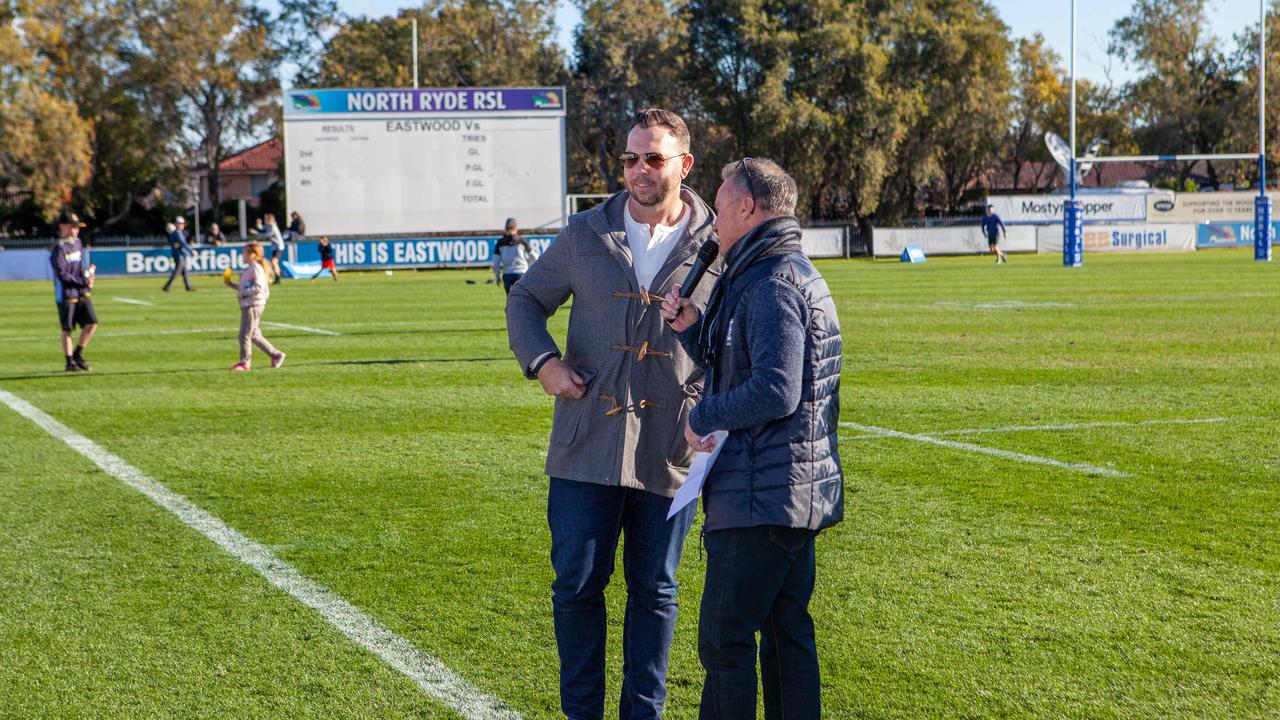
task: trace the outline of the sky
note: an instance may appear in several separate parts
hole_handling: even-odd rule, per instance
[[[1124,0],[1076,0],[1077,28],[1076,75],[1100,83],[1111,82],[1121,84],[1134,77],[1134,72],[1116,60],[1107,58],[1108,31],[1117,20],[1127,14],[1133,3]],[[1061,56],[1065,67],[1069,59],[1070,43],[1070,0],[990,0],[1015,38],[1028,37],[1039,31]],[[1232,37],[1258,21],[1258,0],[1209,0],[1212,31],[1223,40],[1225,50],[1232,51]],[[421,5],[415,0],[338,0],[342,10],[350,15],[380,16],[394,14],[401,8]],[[569,51],[572,41],[572,32],[580,17],[575,5],[567,0],[561,0],[557,18],[560,44]]]

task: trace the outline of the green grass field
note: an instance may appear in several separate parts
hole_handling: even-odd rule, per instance
[[[840,447],[846,472],[847,520],[818,539],[817,617],[826,714],[830,718],[1271,718],[1280,715],[1280,363],[1278,267],[1255,262],[1246,250],[1174,256],[1090,256],[1083,268],[1065,271],[1055,257],[932,259],[923,266],[853,260],[819,263],[839,304],[845,342],[842,420],[913,435],[905,438],[848,426]],[[233,295],[213,277],[197,278],[198,293],[160,293],[161,280],[103,280],[94,297],[103,326],[87,352],[92,374],[63,374],[50,283],[0,283],[0,385],[228,523],[528,718],[554,718],[558,707],[543,464],[552,402],[521,375],[506,346],[501,294],[480,270],[346,274],[340,284],[291,282],[274,291],[263,320],[341,333],[335,336],[269,326],[265,332],[290,357],[274,372],[260,354],[251,375],[235,374],[237,313]],[[194,530],[0,403],[0,717],[448,718],[451,710]],[[668,718],[695,718],[701,683],[695,636],[703,567],[694,528],[681,570],[683,609],[672,654]],[[620,573],[610,591],[610,711],[616,717],[623,593]]]

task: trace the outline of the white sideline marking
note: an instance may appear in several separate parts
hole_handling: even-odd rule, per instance
[[[155,306],[152,302],[121,297],[116,297],[112,300],[119,302],[143,306]]]
[[[375,654],[392,667],[410,678],[424,691],[442,701],[467,720],[520,719],[520,715],[496,698],[486,694],[447,667],[344,599],[304,576],[261,544],[257,543],[92,441],[70,429],[19,397],[0,389],[0,401],[93,462],[106,472],[138,491],[253,569],[272,584],[313,610],[349,638]]]
[[[296,330],[330,336],[340,336],[342,333],[320,329],[307,326],[295,325],[266,321],[262,321],[263,325],[286,329]]]
[[[1106,421],[1062,424],[1014,426],[987,428],[969,428],[919,433],[923,437],[939,437],[953,435],[980,434],[1046,431],[1069,431],[1085,429],[1129,427],[1143,426],[1207,424],[1229,422],[1238,418],[1228,417],[1218,417],[1216,418],[1169,419],[1157,419],[1137,421]],[[883,434],[869,433],[864,435],[845,436],[840,439],[846,440],[882,438]]]
[[[238,333],[238,327],[228,328],[198,328],[179,330],[168,330],[137,332],[99,332],[95,334],[95,338],[114,337],[144,337],[212,333],[227,333],[234,334]],[[41,336],[0,337],[0,341],[10,342],[25,341],[43,341],[51,339],[57,339],[58,336]]]
[[[1035,426],[1012,426],[992,428],[977,428],[957,429],[927,433],[923,435],[936,437],[950,435],[1021,432],[1026,431],[1068,431],[1086,429],[1142,426],[1208,424],[1228,422],[1234,419],[1229,417],[1218,417],[1216,418],[1182,419],[1159,419],[1136,421],[1107,421]]]
[[[1115,477],[1132,477],[1131,475],[1107,468],[1081,463],[1071,463],[1044,457],[986,447],[965,443],[940,439],[924,435],[914,434],[851,422],[841,422],[840,426],[859,430],[874,435],[912,440],[954,449],[981,453],[1008,459],[1037,464],[1052,466],[1084,473],[1105,475]]]

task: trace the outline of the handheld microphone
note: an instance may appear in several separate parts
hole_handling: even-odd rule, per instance
[[[687,299],[691,296],[694,290],[710,266],[715,260],[719,253],[719,243],[714,239],[709,239],[702,244],[692,265],[681,286],[680,296]]]

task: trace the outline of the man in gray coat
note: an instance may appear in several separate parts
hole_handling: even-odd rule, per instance
[[[551,477],[547,512],[552,542],[554,628],[559,652],[561,708],[569,720],[599,720],[604,712],[606,625],[605,596],[620,535],[626,535],[623,560],[627,591],[620,718],[660,718],[666,696],[667,660],[678,608],[675,573],[694,514],[692,505],[668,521],[669,500],[685,479],[692,454],[682,429],[702,385],[702,373],[684,352],[658,311],[661,295],[684,277],[701,243],[711,235],[713,216],[703,200],[680,183],[694,165],[687,126],[670,110],[648,109],[635,115],[622,159],[626,189],[591,210],[572,216],[557,238],[510,291],[506,309],[510,346],[527,377],[538,379],[546,393],[556,397],[546,472]],[[572,297],[573,303],[563,352],[547,330],[547,318]],[[705,286],[692,300],[705,303]]]
[[[714,430],[730,431],[703,488],[707,565],[699,628],[699,655],[706,672],[700,716],[703,720],[734,720],[757,717],[756,632],[761,636],[759,651],[766,719],[817,720],[820,716],[819,668],[813,622],[807,607],[815,584],[815,535],[843,518],[843,478],[837,440],[842,342],[834,303],[824,280],[801,249],[799,223],[793,215],[798,196],[795,181],[772,161],[748,158],[725,166],[716,202],[716,228],[725,265],[707,303],[705,316],[674,291],[665,297],[661,310],[690,354],[707,372],[707,393],[688,418],[687,438],[697,450],[712,450]]]

